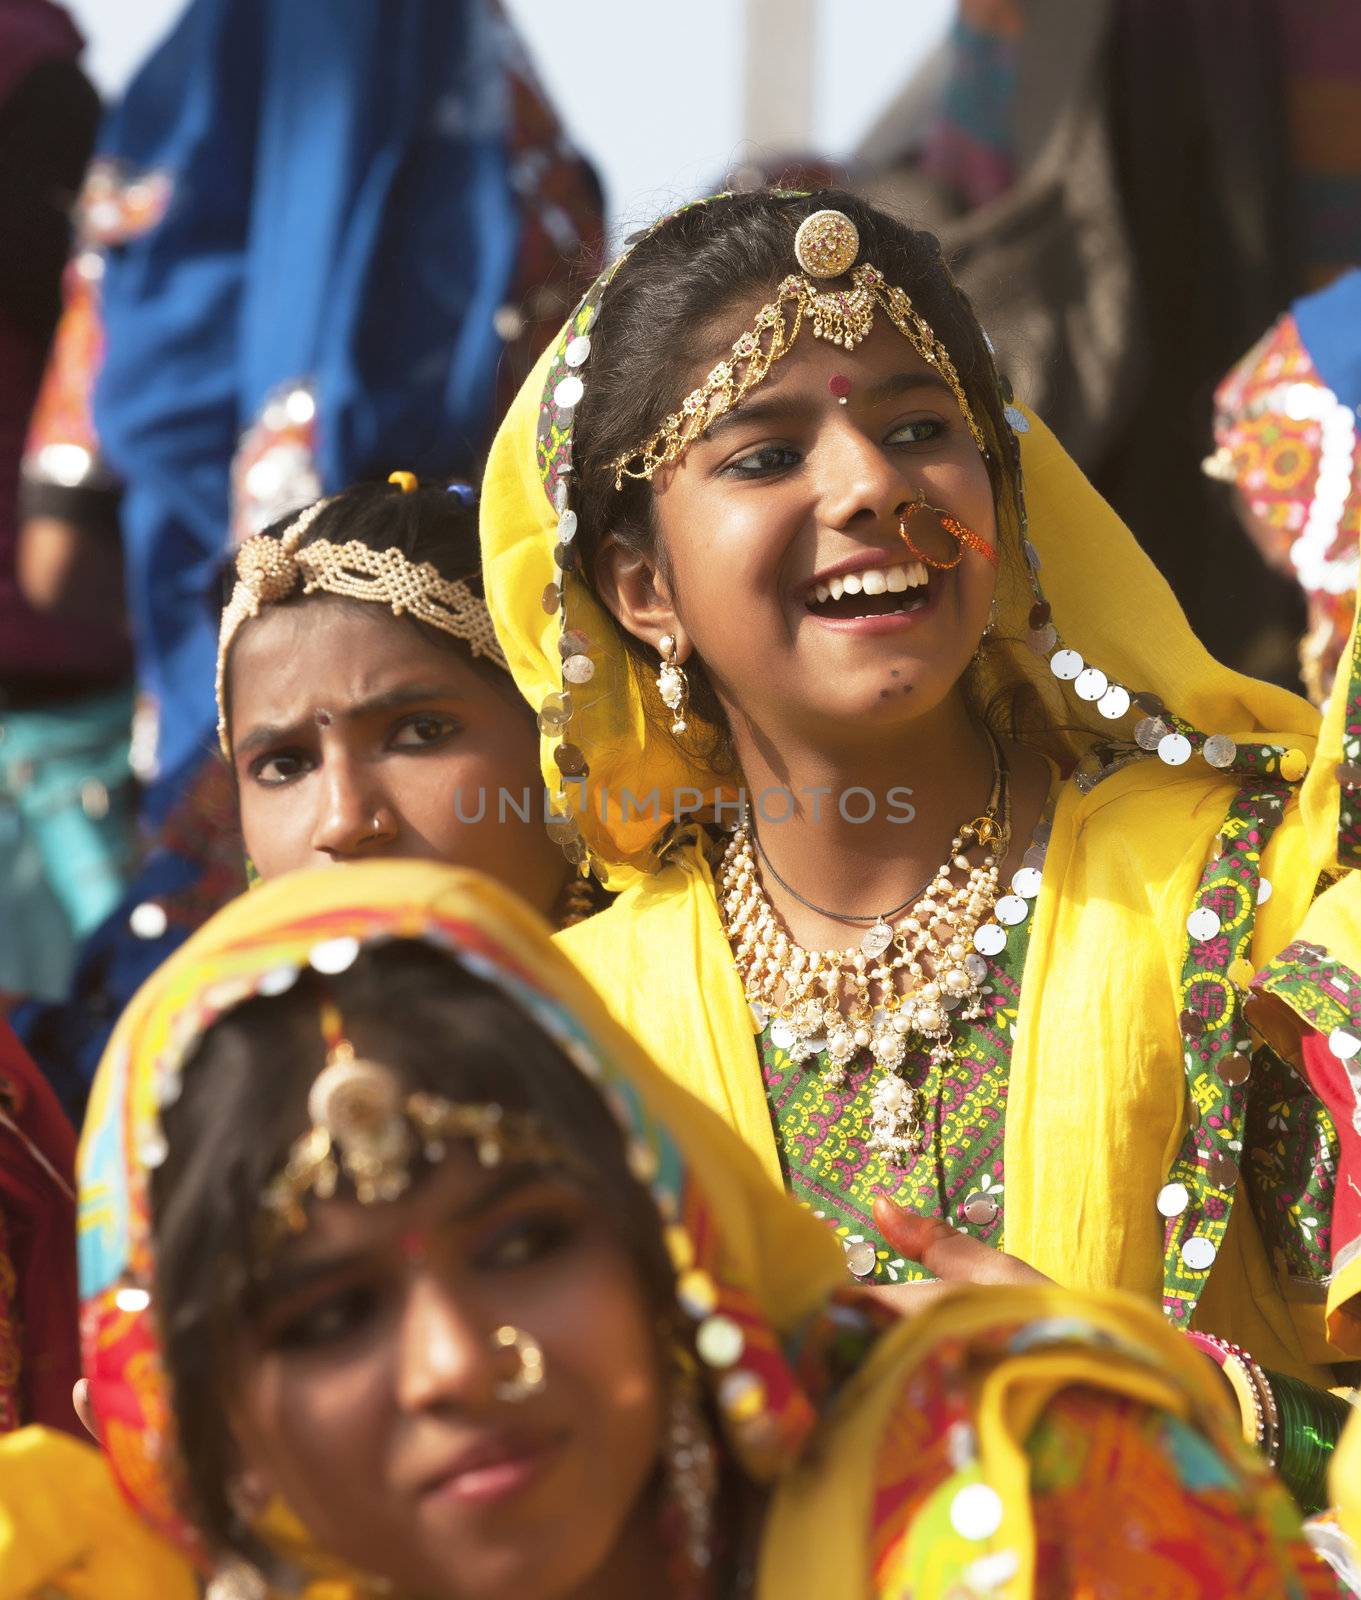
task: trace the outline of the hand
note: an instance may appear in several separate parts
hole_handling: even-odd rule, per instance
[[[937,1281],[875,1287],[871,1292],[903,1315],[914,1315],[947,1296],[960,1283],[1008,1285],[1046,1283],[1052,1281],[1023,1261],[959,1232],[942,1219],[925,1217],[909,1210],[883,1195],[874,1202],[874,1220],[884,1240],[897,1252],[933,1273]]]

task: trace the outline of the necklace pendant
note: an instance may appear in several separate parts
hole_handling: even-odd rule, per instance
[[[882,954],[892,942],[894,937],[893,927],[881,915],[862,938],[860,948],[863,955],[872,959]]]

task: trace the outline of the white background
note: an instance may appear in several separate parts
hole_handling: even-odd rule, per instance
[[[666,8],[631,0],[507,0],[507,6],[569,131],[602,173],[615,230],[645,223],[669,205],[712,187],[733,162],[749,154],[747,7],[741,0],[685,0]],[[917,64],[945,35],[956,0],[811,0],[811,72],[811,105],[790,107],[786,121],[806,130],[805,151],[843,158]],[[86,67],[106,97],[114,96],[181,9],[183,0],[64,0],[88,40]],[[757,33],[751,71],[777,70],[780,40],[767,27]],[[313,0],[322,15],[326,0]]]

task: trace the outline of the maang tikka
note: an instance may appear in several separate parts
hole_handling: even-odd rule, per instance
[[[346,1033],[338,1008],[328,996],[321,1005],[320,1027],[326,1050],[326,1062],[310,1086],[307,1101],[308,1130],[292,1142],[283,1169],[266,1183],[261,1198],[260,1244],[267,1250],[306,1227],[305,1201],[311,1196],[324,1200],[335,1196],[344,1178],[361,1205],[392,1202],[408,1192],[420,1164],[433,1165],[444,1159],[449,1141],[466,1141],[480,1166],[489,1169],[514,1160],[542,1166],[570,1163],[570,1157],[532,1115],[511,1111],[496,1103],[456,1103],[432,1092],[409,1090],[396,1070],[386,1063],[358,1056]]]

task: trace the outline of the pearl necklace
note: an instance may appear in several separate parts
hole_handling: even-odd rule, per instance
[[[920,1096],[901,1074],[911,1035],[918,1035],[937,1066],[951,1059],[953,1018],[974,1021],[982,1014],[980,989],[990,969],[975,945],[975,934],[991,917],[999,896],[999,872],[1011,839],[1007,777],[1000,749],[994,744],[995,783],[987,810],[954,834],[947,861],[895,926],[881,915],[857,945],[845,950],[806,950],[793,940],[766,896],[757,867],[750,827],[744,820],[733,832],[718,869],[718,906],[745,994],[762,1026],[771,1021],[787,1040],[790,1057],[798,1064],[825,1052],[822,1080],[830,1089],[845,1086],[846,1068],[859,1050],[868,1048],[883,1075],[872,1092],[869,1145],[900,1166],[919,1153],[923,1142]],[[987,851],[976,865],[963,852],[977,846]]]

